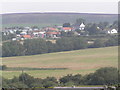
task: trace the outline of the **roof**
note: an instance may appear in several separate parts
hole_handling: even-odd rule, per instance
[[[111,29],[116,31],[118,30],[115,29]]]
[[[29,35],[24,35],[21,37],[27,38],[31,38],[31,36]]]
[[[45,34],[60,34],[60,32],[48,32]]]
[[[79,26],[81,27],[85,27],[85,25],[83,23]]]
[[[48,29],[50,30],[54,30],[55,31],[59,29],[55,28],[49,27]]]
[[[71,30],[73,28],[69,27],[63,27],[63,30]]]

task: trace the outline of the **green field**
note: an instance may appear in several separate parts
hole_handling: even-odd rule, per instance
[[[8,66],[6,67],[16,68],[23,67],[24,72],[25,72],[35,77],[44,78],[48,76],[53,76],[57,78],[59,78],[65,75],[70,74],[75,74],[79,73],[83,75],[86,74],[93,72],[98,69],[102,67],[117,67],[118,61],[118,47],[108,47],[104,48],[100,48],[88,49],[79,50],[69,51],[53,53],[44,54],[38,55],[26,56],[10,57],[6,57],[2,59],[3,64],[6,65]],[[8,78],[12,78],[13,76],[17,76],[22,73],[22,70],[7,70],[2,72],[3,76],[3,77]],[[66,68],[68,69],[54,70],[28,70],[24,69],[25,68]]]

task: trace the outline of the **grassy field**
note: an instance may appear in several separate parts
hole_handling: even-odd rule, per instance
[[[44,78],[48,76],[53,76],[57,78],[59,78],[65,75],[70,74],[75,74],[79,73],[85,75],[83,74],[87,74],[93,72],[98,69],[102,67],[117,67],[118,61],[118,47],[109,47],[105,48],[99,48],[89,49],[79,50],[69,51],[54,53],[43,54],[39,55],[25,56],[11,57],[7,57],[2,59],[3,64],[8,66],[9,67],[19,67],[36,68],[66,68],[68,69],[60,70],[25,70],[23,71],[35,77]],[[17,76],[22,73],[22,69],[21,71],[13,70],[15,71],[4,71],[2,72],[3,76],[4,77],[8,78],[12,78],[13,76]]]

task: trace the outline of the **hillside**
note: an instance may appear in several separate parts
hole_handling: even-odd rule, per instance
[[[117,14],[98,14],[82,13],[18,13],[16,14],[2,14],[2,18],[3,26],[34,26],[32,25],[42,26],[53,25],[62,24],[66,22],[74,23],[75,22],[77,18],[84,18],[88,24],[89,21],[90,22],[94,22],[96,23],[106,21],[110,23],[113,23],[113,21],[117,20],[118,16],[117,18]]]
[[[89,49],[79,50],[69,51],[53,53],[44,54],[38,55],[26,56],[10,57],[6,57],[2,59],[3,65],[8,65],[6,66],[16,68],[16,67],[39,68],[66,68],[68,69],[54,70],[25,70],[24,68],[24,72],[28,72],[26,73],[33,75],[31,76],[37,77],[44,78],[48,76],[54,76],[58,78],[67,74],[75,74],[79,73],[81,74],[85,74],[93,72],[97,69],[101,68],[102,67],[117,67],[118,59],[118,50],[117,52],[118,47],[108,47],[104,48],[99,48]],[[14,77],[12,76],[17,76],[22,72],[21,71],[16,71],[18,70],[14,71],[3,71],[3,76],[9,78]]]

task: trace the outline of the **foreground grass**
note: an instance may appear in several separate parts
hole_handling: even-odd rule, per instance
[[[102,67],[117,67],[118,61],[118,47],[107,47],[105,48],[100,48],[88,49],[80,50],[68,51],[64,52],[52,53],[37,55],[27,56],[11,57],[7,57],[2,59],[4,65],[8,65],[7,66],[12,68],[17,67],[37,68],[68,68],[64,70],[25,70],[23,71],[35,77],[44,78],[48,76],[53,76],[57,78],[59,78],[67,74],[76,74],[78,73],[83,74],[87,74],[93,72],[97,69],[101,68]],[[2,71],[3,77],[10,78],[14,77],[12,76],[17,76],[23,72],[21,71]]]
[[[89,70],[25,70],[22,72],[28,73],[28,74],[33,76],[37,78],[37,77],[44,78],[49,77],[53,77],[53,76],[57,78],[59,78],[68,74],[75,74],[82,73],[83,75],[89,73],[93,72],[97,69],[90,70],[92,69],[87,69]],[[10,79],[14,78],[12,77],[14,76],[18,76],[23,73],[21,72],[23,71],[2,71],[3,78],[4,77]]]

